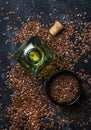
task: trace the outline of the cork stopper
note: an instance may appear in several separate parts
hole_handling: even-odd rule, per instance
[[[54,36],[58,34],[56,33],[59,33],[64,27],[59,21],[55,21],[54,25],[51,27],[49,31],[51,34],[52,35]]]

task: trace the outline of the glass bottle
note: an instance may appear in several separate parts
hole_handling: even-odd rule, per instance
[[[33,36],[29,39],[22,45],[16,50],[14,54],[16,58],[28,71],[29,72],[33,75],[37,77],[39,79],[46,80],[50,75],[54,73],[57,67],[57,60],[56,55],[52,52],[53,51],[49,49],[39,37],[35,35],[36,36]]]

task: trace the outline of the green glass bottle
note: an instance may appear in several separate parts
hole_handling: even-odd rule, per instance
[[[57,67],[57,59],[55,55],[44,43],[38,36],[33,36],[28,40],[16,50],[14,54],[17,59],[31,74],[35,76],[39,79],[45,79],[49,77],[51,73],[53,73]]]

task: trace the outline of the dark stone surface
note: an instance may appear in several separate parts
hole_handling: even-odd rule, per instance
[[[91,19],[91,0],[56,0],[56,2],[53,1],[55,0],[16,0],[16,2],[13,1],[15,0],[7,0],[9,1],[9,5],[6,4],[6,0],[0,0],[0,61],[2,61],[2,63],[0,63],[0,66],[2,66],[2,68],[7,68],[7,67],[10,63],[7,58],[8,52],[13,52],[15,48],[15,46],[11,44],[5,45],[5,41],[11,38],[12,38],[13,29],[15,28],[16,27],[20,28],[21,26],[21,22],[16,18],[20,16],[22,19],[22,21],[26,21],[29,16],[34,16],[36,17],[42,10],[43,14],[42,17],[41,22],[45,24],[49,21],[51,22],[55,20],[56,16],[58,16],[61,20],[61,21],[65,23],[68,22],[63,20],[63,15],[69,12],[67,11],[70,10],[71,10],[73,14],[73,17],[70,18],[69,21],[73,18],[74,18],[74,14],[79,12],[80,13],[87,11],[87,17],[86,21],[90,21]],[[4,104],[3,105],[3,109],[0,111],[0,115],[4,116],[3,117],[3,121],[1,122],[0,120],[0,127],[2,124],[4,128],[6,124],[8,122],[6,118],[4,118],[5,112],[6,114],[5,110],[6,106],[7,106],[11,103],[10,99],[10,95],[12,92],[11,90],[7,92],[5,92],[5,76],[6,72],[3,72],[1,69],[0,71],[0,86],[2,89],[2,95],[0,98],[0,103]],[[84,56],[79,62],[76,67],[77,70],[80,70],[81,68],[85,68],[86,72],[89,74],[91,74],[91,59],[87,65],[84,65],[83,62]],[[6,13],[10,11],[14,11],[16,13],[10,15],[10,21],[6,20],[5,21]],[[73,130],[78,130],[80,129],[79,126],[75,126],[75,124],[73,124],[70,126],[72,129]],[[11,31],[7,31],[6,29],[9,24],[13,28]],[[59,10],[59,12],[53,12],[54,7],[55,8]],[[35,11],[30,12],[31,8],[35,8]],[[66,130],[69,128],[66,126],[65,125],[64,130]],[[87,130],[90,130],[90,125],[88,125]],[[51,16],[47,15],[50,13],[54,14]],[[5,32],[6,36],[1,35]],[[1,8],[4,7],[4,9],[2,12]],[[75,10],[75,8],[78,8],[78,10]],[[16,22],[16,24],[13,23]],[[89,54],[91,54],[90,51]],[[19,8],[18,10],[16,9]],[[2,14],[3,12],[3,16]],[[80,20],[82,20],[81,18]],[[14,62],[13,60],[12,62]],[[25,5],[27,6],[24,6]]]

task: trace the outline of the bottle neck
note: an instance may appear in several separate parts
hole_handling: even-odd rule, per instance
[[[40,82],[43,84],[47,83],[46,82],[50,77],[52,75],[57,71],[59,70],[59,64],[57,56],[53,57],[53,59],[44,65],[43,68],[40,69],[36,77],[39,81]]]

